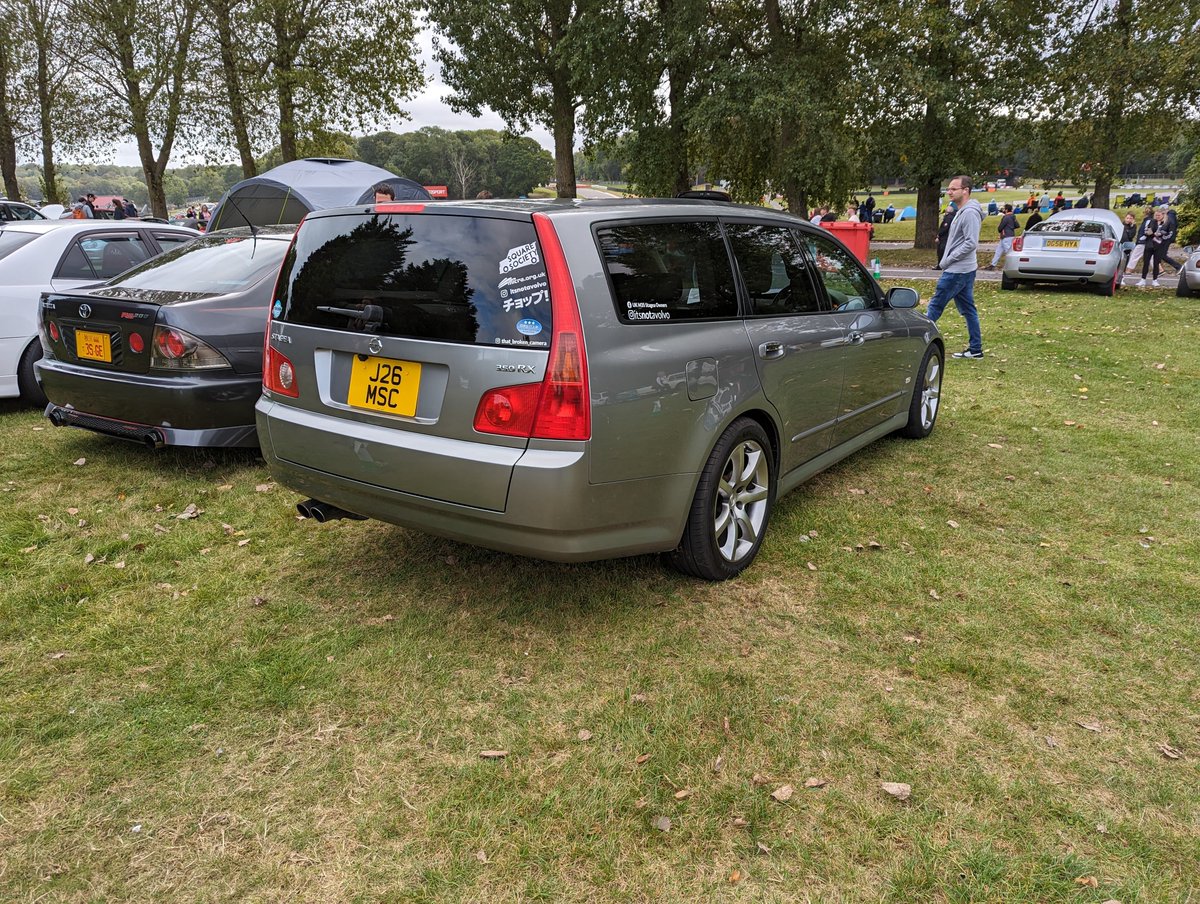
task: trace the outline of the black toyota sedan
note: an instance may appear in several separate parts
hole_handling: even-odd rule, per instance
[[[257,447],[254,405],[260,394],[264,333],[275,280],[295,230],[295,226],[228,230],[194,241],[151,260],[102,285],[88,289],[42,295],[39,326],[45,354],[36,368],[49,402],[45,415],[57,426],[74,426],[156,447],[167,445],[206,447]]]

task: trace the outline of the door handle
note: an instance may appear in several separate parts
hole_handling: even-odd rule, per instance
[[[775,341],[768,341],[759,345],[758,350],[760,357],[764,359],[770,359],[780,357],[784,354],[784,348],[781,342]]]
[[[864,334],[858,331],[855,331],[848,334],[846,340],[847,344],[860,345],[864,343],[865,339]]]

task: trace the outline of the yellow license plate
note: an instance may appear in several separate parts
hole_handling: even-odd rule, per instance
[[[416,411],[422,364],[414,362],[370,356],[356,355],[353,360],[348,397],[349,406],[404,416],[414,416]]]
[[[81,330],[75,330],[76,351],[78,358],[112,363],[111,339],[109,334],[105,333]]]
[[[1076,249],[1080,246],[1078,240],[1049,239],[1044,242],[1044,247],[1049,248]]]

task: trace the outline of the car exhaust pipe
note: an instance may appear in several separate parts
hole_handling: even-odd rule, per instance
[[[65,416],[61,409],[51,405],[46,413],[47,417],[54,426],[61,427],[65,425]]]
[[[313,499],[309,499],[297,504],[297,510],[301,516],[315,520],[319,523],[325,523],[332,520],[344,519],[359,520],[367,520],[365,516],[359,515],[329,504]]]
[[[145,433],[142,439],[143,443],[151,450],[157,450],[162,448],[165,444],[164,438],[160,432],[156,430],[150,430]]]

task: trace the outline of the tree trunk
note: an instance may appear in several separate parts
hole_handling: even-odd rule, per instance
[[[782,184],[783,192],[788,211],[805,219],[809,218],[807,203],[807,193],[796,178],[785,177]]]
[[[553,106],[553,132],[555,143],[555,170],[558,198],[577,198],[576,174],[574,160],[575,106],[567,94],[567,89],[556,84],[552,88],[554,93]]]
[[[234,52],[235,41],[229,15],[230,11],[227,7],[216,15],[222,67],[224,72],[229,102],[229,118],[235,141],[241,160],[244,178],[251,178],[257,175],[257,167],[248,131],[244,94]]]
[[[1112,177],[1106,174],[1098,175],[1095,181],[1095,187],[1090,200],[1090,206],[1094,208],[1102,208],[1107,209],[1111,207],[1111,190],[1113,183]]]
[[[43,199],[45,203],[60,203],[71,199],[63,197],[57,182],[57,173],[54,158],[54,134],[52,108],[53,104],[50,85],[49,54],[49,40],[39,29],[35,34],[37,49],[37,71],[36,78],[41,134]]]
[[[678,66],[673,65],[668,67],[668,83],[669,115],[668,126],[670,138],[670,153],[672,157],[673,183],[673,194],[677,195],[691,188],[687,143],[687,132],[683,115],[684,103],[683,96],[687,82],[686,73]]]
[[[15,128],[9,102],[11,95],[8,84],[10,72],[10,51],[6,48],[0,48],[0,174],[2,174],[5,193],[12,200],[20,200],[20,191],[16,171],[16,145]]]
[[[293,91],[290,81],[291,75],[290,70],[284,70],[281,75],[277,69],[277,77],[279,81],[277,90],[280,127],[280,149],[282,162],[288,162],[298,159],[298,155],[295,116],[295,103]]]
[[[924,249],[936,249],[938,225],[939,225],[941,182],[936,176],[922,181],[918,186],[917,203],[916,233],[914,247]]]

